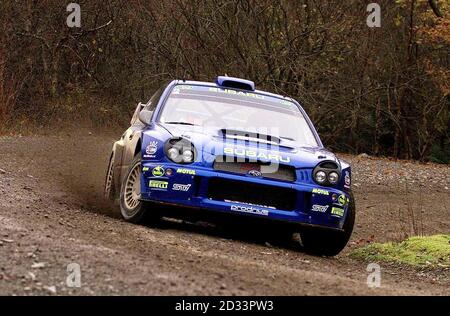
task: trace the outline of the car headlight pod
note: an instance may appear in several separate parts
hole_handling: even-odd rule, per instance
[[[195,148],[192,143],[188,140],[184,138],[179,137],[170,139],[166,142],[164,147],[165,153],[169,160],[179,164],[189,164],[194,162],[196,156],[196,152]]]
[[[313,173],[313,178],[316,183],[323,186],[332,186],[338,184],[340,180],[341,176],[341,171],[339,166],[335,162],[331,161],[324,161],[319,164],[314,168]]]

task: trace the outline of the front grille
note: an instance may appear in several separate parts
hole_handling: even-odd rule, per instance
[[[281,164],[273,164],[258,162],[247,162],[227,161],[224,159],[216,159],[214,163],[213,169],[227,172],[241,174],[247,174],[251,170],[256,170],[261,172],[262,176],[267,178],[284,181],[288,181],[292,182],[296,180],[296,175],[294,167]]]
[[[296,205],[297,191],[287,188],[283,188],[252,183],[218,178],[211,178],[208,187],[207,197],[213,200],[224,201],[230,201],[246,203],[274,208],[284,210],[294,210]]]

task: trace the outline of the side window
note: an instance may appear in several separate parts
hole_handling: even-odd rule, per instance
[[[139,103],[136,108],[131,120],[130,124],[133,125],[134,125],[139,122],[138,116],[141,110],[144,108],[145,104],[141,103]]]
[[[165,86],[162,87],[156,91],[147,103],[148,104],[139,103],[135,111],[131,120],[131,125],[140,124],[140,122],[138,118],[138,116],[141,110],[145,108],[150,111],[154,111],[164,90]]]
[[[150,99],[146,106],[147,109],[151,111],[154,111],[161,97],[164,90],[164,87],[159,88]]]

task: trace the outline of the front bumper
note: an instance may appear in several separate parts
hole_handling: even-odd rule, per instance
[[[341,230],[346,217],[350,196],[345,192],[331,188],[321,187],[309,183],[287,182],[224,172],[192,165],[184,166],[168,163],[163,164],[142,162],[141,195],[141,200],[156,202],[225,213],[264,218],[271,220],[317,226],[324,228]],[[255,202],[255,194],[259,194],[260,200],[265,203]],[[222,192],[222,184],[224,192],[218,197],[217,192]],[[289,198],[289,203],[279,199]],[[245,190],[250,187],[250,191]]]

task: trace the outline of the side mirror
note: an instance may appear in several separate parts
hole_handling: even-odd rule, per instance
[[[139,114],[138,117],[139,119],[143,124],[148,125],[150,124],[153,113],[153,111],[151,111],[143,109]]]

